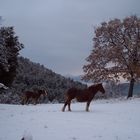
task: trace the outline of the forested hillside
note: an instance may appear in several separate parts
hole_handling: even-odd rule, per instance
[[[6,91],[1,91],[2,93],[0,98],[0,102],[3,103],[10,103],[19,104],[21,101],[21,97],[24,91],[28,90],[43,89],[48,91],[48,97],[43,101],[44,100],[39,101],[42,102],[47,103],[48,101],[53,102],[63,102],[64,98],[64,95],[68,88],[73,87],[83,88],[87,86],[80,83],[81,82],[76,82],[69,78],[66,78],[58,74],[57,74],[51,70],[48,69],[38,63],[31,62],[29,59],[21,57],[18,57],[18,63],[17,74],[15,79],[10,89]]]

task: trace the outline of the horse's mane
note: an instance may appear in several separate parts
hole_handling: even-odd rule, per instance
[[[95,87],[99,84],[92,84],[94,85],[91,85],[87,88]]]
[[[94,84],[88,87],[88,89],[91,89],[96,87],[100,85],[102,85],[102,83],[96,83],[98,84]]]

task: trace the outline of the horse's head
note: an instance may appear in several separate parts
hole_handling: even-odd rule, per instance
[[[102,83],[98,84],[97,83],[98,90],[104,94],[105,92],[105,90],[102,84]]]
[[[39,94],[43,96],[43,100],[45,100],[45,99],[48,94],[46,90],[38,90],[38,93],[41,93]]]
[[[46,90],[38,90],[38,92],[41,96],[42,94],[44,98],[45,100],[45,98],[48,94]]]

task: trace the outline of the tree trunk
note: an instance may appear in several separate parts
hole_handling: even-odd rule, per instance
[[[127,98],[128,100],[128,98],[133,96],[133,90],[135,81],[133,77],[130,82],[128,95]]]

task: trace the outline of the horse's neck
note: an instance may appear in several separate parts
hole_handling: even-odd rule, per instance
[[[93,87],[91,90],[92,94],[96,95],[99,90],[98,87]]]

